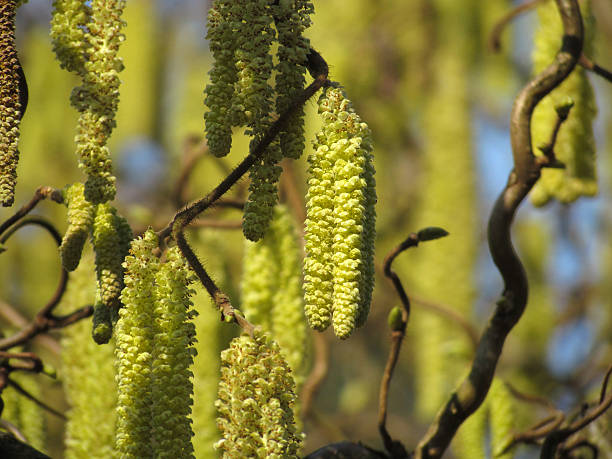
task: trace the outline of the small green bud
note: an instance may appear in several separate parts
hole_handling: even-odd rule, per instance
[[[388,324],[391,331],[401,331],[405,326],[402,318],[402,314],[403,308],[396,306],[389,311],[388,320]]]
[[[435,227],[428,227],[420,230],[417,234],[418,240],[422,242],[438,239],[447,236],[449,233],[445,230],[441,228]]]
[[[110,308],[100,301],[96,301],[94,307],[92,337],[97,344],[105,344],[109,342],[112,336],[112,331],[113,331],[111,319]]]
[[[556,104],[555,109],[559,118],[563,120],[567,119],[568,116],[570,111],[574,105],[574,102],[572,98],[568,96],[565,101],[561,101],[557,106]]]

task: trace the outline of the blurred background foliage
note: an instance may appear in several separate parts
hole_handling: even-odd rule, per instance
[[[503,187],[512,163],[508,127],[512,99],[531,73],[530,57],[536,14],[523,14],[503,33],[502,52],[494,55],[487,46],[489,30],[513,5],[508,0],[415,0],[409,1],[317,0],[309,39],[330,65],[330,78],[342,83],[361,117],[368,122],[374,134],[378,192],[377,279],[369,322],[349,340],[340,342],[327,331],[318,342],[329,349],[329,371],[304,422],[307,452],[330,442],[351,439],[382,448],[376,429],[378,389],[389,346],[386,313],[400,302],[380,268],[385,254],[414,230],[427,226],[442,226],[451,235],[401,255],[396,266],[414,305],[400,362],[392,383],[388,429],[408,446],[414,446],[434,414],[469,365],[474,345],[458,321],[435,312],[440,306],[461,315],[474,330],[480,330],[503,286],[486,248],[486,220],[496,195]],[[508,339],[496,376],[522,392],[546,397],[559,409],[570,411],[596,396],[604,369],[612,359],[612,85],[590,75],[597,99],[596,137],[599,195],[566,206],[555,202],[539,210],[525,202],[513,230],[532,285],[527,312]],[[211,190],[247,152],[248,141],[236,131],[231,155],[220,160],[202,153],[204,92],[211,61],[204,35],[208,2],[192,0],[127,0],[125,40],[120,52],[125,64],[117,126],[109,143],[119,181],[115,204],[138,234],[150,225],[159,230],[179,206]],[[58,187],[83,179],[74,154],[76,111],[67,103],[75,78],[60,69],[52,54],[48,31],[51,1],[31,0],[18,11],[17,41],[30,92],[29,106],[22,123],[16,206],[26,203],[39,185]],[[50,236],[34,228],[21,229],[7,244],[0,263],[2,329],[9,335],[42,307],[59,279],[59,257]],[[219,353],[236,330],[220,323],[205,293],[197,292],[199,354],[195,366],[194,441],[198,458],[217,457],[211,447],[218,435],[212,424]],[[68,358],[69,352],[85,353],[83,341],[96,352],[88,333],[88,322],[46,339],[37,338],[28,346],[58,370],[58,380],[22,375],[23,385],[34,386],[48,404],[65,413],[81,390],[91,395],[92,386],[74,387],[72,380],[85,377],[88,359]],[[216,207],[201,218],[230,228],[195,227],[189,235],[197,252],[238,306],[243,247],[237,209]],[[64,453],[65,422],[45,413],[46,434],[20,414],[30,409],[6,389],[9,421],[30,425],[31,442],[54,457],[81,457],[78,452]],[[485,403],[480,413],[461,430],[452,447],[456,457],[488,457],[495,434],[494,408]],[[594,57],[603,67],[612,68],[612,6],[608,0],[591,0],[596,24]],[[280,194],[301,225],[307,157],[286,163]],[[546,409],[514,400],[514,429],[523,430],[548,415]],[[43,202],[36,210],[65,231],[65,207]],[[177,195],[177,182],[186,162],[198,158],[186,188]],[[307,139],[319,128],[315,101],[307,103]],[[247,183],[243,179],[226,197],[244,199]],[[591,429],[610,436],[610,414]],[[533,457],[535,449],[523,446],[515,450],[516,457]],[[100,380],[98,390],[113,386],[112,374]],[[22,317],[8,313],[10,303]],[[2,221],[14,211],[3,209]],[[90,293],[79,301],[94,301]],[[113,365],[110,352],[105,365]]]

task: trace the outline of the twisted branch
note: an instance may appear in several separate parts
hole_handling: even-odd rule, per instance
[[[416,458],[439,458],[444,453],[459,427],[483,402],[489,389],[507,335],[523,314],[527,302],[528,284],[524,268],[512,245],[510,230],[514,216],[520,204],[539,178],[541,168],[547,166],[546,160],[536,161],[532,148],[530,124],[533,111],[541,99],[561,83],[573,70],[582,52],[583,30],[579,6],[576,0],[556,0],[561,16],[564,32],[561,48],[552,64],[527,84],[515,101],[512,112],[510,130],[514,161],[514,168],[511,172],[506,186],[495,203],[489,220],[488,233],[489,246],[493,260],[500,272],[505,284],[502,296],[481,337],[470,372],[438,414],[415,451]]]

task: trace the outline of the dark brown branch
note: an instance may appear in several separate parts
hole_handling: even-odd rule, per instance
[[[544,0],[530,0],[517,6],[510,11],[497,22],[490,32],[488,44],[490,50],[494,52],[499,52],[501,49],[501,35],[507,25],[519,15],[536,7],[540,3]]]
[[[12,434],[15,438],[22,442],[27,443],[27,440],[25,436],[16,426],[5,419],[0,419],[0,428],[1,428]]]
[[[489,222],[488,233],[489,246],[493,260],[500,272],[505,284],[502,296],[481,337],[469,374],[452,395],[447,403],[440,411],[416,449],[416,458],[439,458],[444,453],[459,427],[483,402],[489,389],[506,337],[522,315],[527,302],[528,284],[524,268],[514,249],[511,239],[511,225],[518,207],[540,176],[541,162],[536,161],[532,148],[530,123],[534,109],[541,99],[561,83],[573,70],[582,52],[583,30],[579,6],[576,0],[556,0],[562,20],[564,31],[561,50],[557,53],[554,62],[527,84],[515,101],[512,112],[510,130],[515,169],[511,172],[507,185],[494,205]]]
[[[198,137],[190,136],[184,141],[184,147],[183,162],[179,176],[177,180],[171,197],[177,206],[183,206],[187,200],[186,194],[187,192],[187,186],[192,173],[194,171],[195,167],[208,150],[206,143]]]
[[[63,203],[63,197],[61,191],[48,186],[41,186],[35,191],[34,195],[30,201],[22,206],[16,213],[0,225],[0,236],[6,231],[6,229],[25,216],[42,200],[49,198],[58,203]]]
[[[4,302],[0,301],[0,317],[15,328],[20,329],[28,326],[29,320],[24,316],[14,307]],[[61,347],[58,341],[49,335],[37,335],[33,340],[53,353],[59,355],[61,351]]]
[[[610,82],[612,82],[612,72],[600,66],[596,63],[583,54],[579,58],[579,64],[586,69],[605,79]]]
[[[410,301],[396,272],[392,270],[392,264],[396,257],[409,248],[418,246],[419,242],[436,239],[448,235],[446,231],[440,228],[427,228],[417,233],[412,233],[386,256],[383,266],[385,276],[391,280],[402,303],[402,311],[400,320],[392,324],[391,345],[380,388],[379,396],[378,428],[386,449],[393,458],[407,458],[408,454],[401,442],[393,440],[387,430],[386,425],[388,406],[388,397],[389,387],[399,355],[405,334],[405,330],[410,316]]]
[[[554,150],[557,140],[558,134],[562,125],[568,118],[570,111],[574,104],[573,102],[570,102],[555,108],[557,116],[549,141],[545,144],[538,147],[538,148],[545,156],[536,158],[536,161],[540,162],[542,167],[555,168],[565,168],[564,164],[557,160]]]
[[[328,445],[327,445],[305,456],[304,459],[388,459],[388,457],[382,452],[372,449],[360,444],[345,441]]]

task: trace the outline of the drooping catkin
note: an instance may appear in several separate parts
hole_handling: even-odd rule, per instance
[[[109,309],[111,319],[115,322],[120,304],[120,295],[124,285],[123,280],[124,270],[122,264],[128,252],[132,234],[131,229],[125,219],[117,214],[116,209],[107,203],[96,206],[96,214],[93,225],[92,241],[96,257],[96,269],[98,280],[98,289],[101,302]]]
[[[151,382],[151,369],[154,352],[154,335],[155,285],[155,277],[160,265],[159,259],[153,255],[153,249],[157,247],[158,241],[154,232],[149,230],[140,238],[134,240],[131,245],[130,254],[125,260],[125,287],[120,295],[123,306],[119,312],[119,319],[116,325],[116,357],[118,392],[116,450],[121,457],[130,458],[149,457],[153,455],[153,447],[151,441],[152,391]]]
[[[222,352],[221,380],[219,384],[217,407],[219,414],[218,425],[224,437],[215,446],[223,452],[223,458],[244,457],[267,458],[297,458],[303,440],[296,432],[292,407],[295,401],[294,384],[289,367],[281,355],[278,345],[267,336],[256,332],[254,337],[244,335],[233,340],[229,349]]]
[[[156,285],[155,298],[154,345],[151,376],[152,382],[152,395],[151,432],[154,451],[154,457],[181,458],[195,457],[191,439],[193,435],[190,418],[193,390],[191,367],[195,353],[194,345],[195,329],[192,319],[196,312],[191,307],[190,297],[193,292],[188,285],[196,278],[176,246],[167,251],[166,259],[155,276]]]
[[[114,346],[98,346],[91,338],[91,325],[86,319],[65,328],[61,336],[62,378],[63,386],[69,406],[67,417],[65,440],[65,458],[70,459],[77,459],[85,457],[96,459],[105,459],[112,457],[115,439],[115,426],[117,395],[114,361]],[[59,306],[59,312],[66,315],[81,307],[92,304],[95,298],[96,286],[93,257],[89,253],[83,259],[75,272],[71,274],[71,280]]]
[[[279,63],[276,67],[275,89],[278,95],[276,101],[276,110],[278,114],[284,113],[304,86],[307,56],[310,48],[309,40],[301,35],[311,24],[310,15],[315,11],[311,1],[305,0],[281,1],[271,7],[278,36],[278,49],[277,54]],[[304,147],[304,131],[303,122],[304,112],[302,107],[292,115],[286,127],[280,134],[280,144],[283,157],[298,159],[302,154]]]
[[[64,202],[68,208],[68,227],[65,233],[59,248],[63,267],[68,271],[74,271],[77,267],[81,258],[82,251],[87,238],[91,232],[94,221],[96,207],[85,199],[84,194],[84,186],[80,181],[64,189]]]
[[[592,87],[587,77],[585,69],[577,65],[570,76],[539,103],[534,112],[532,120],[532,141],[535,154],[543,154],[537,149],[548,142],[557,117],[555,108],[571,100],[574,104],[566,121],[561,126],[554,149],[556,158],[565,165],[565,169],[544,168],[540,178],[531,192],[531,199],[535,206],[543,205],[553,198],[565,203],[573,202],[581,196],[594,196],[597,192],[597,185],[595,165],[595,144],[593,130],[593,121],[596,114],[596,106]],[[561,46],[563,31],[560,17],[554,2],[546,2],[538,7],[539,24],[535,33],[535,47],[533,53],[534,72],[538,73],[551,63]],[[589,1],[580,2],[585,28],[584,52],[588,55],[592,55],[593,43],[593,22]]]
[[[514,408],[513,397],[508,388],[502,380],[494,377],[487,398],[487,403],[490,409],[491,437],[491,448],[493,457],[501,459],[509,459],[514,457],[513,451],[509,451],[501,454],[512,439],[512,435],[513,429],[516,423]]]
[[[247,242],[244,261],[241,308],[248,320],[269,332],[278,344],[289,365],[293,372],[298,392],[305,377],[305,368],[307,349],[307,329],[304,314],[301,274],[301,260],[300,249],[297,243],[295,228],[289,210],[283,205],[276,207],[273,221],[262,239],[256,243]]]
[[[306,315],[313,329],[324,330],[332,321],[336,335],[343,339],[349,337],[355,327],[363,325],[367,316],[373,285],[374,222],[375,216],[374,206],[376,201],[371,136],[369,129],[354,111],[340,88],[330,88],[320,97],[319,108],[324,124],[315,143],[315,151],[309,158],[309,182],[305,236],[306,257],[304,261],[305,301]]]
[[[56,0],[55,4],[52,32],[55,52],[64,67],[78,74],[82,80],[82,85],[74,89],[71,98],[72,104],[80,113],[75,139],[80,167],[84,169],[87,176],[84,193],[87,200],[96,204],[112,200],[115,195],[115,178],[112,174],[112,161],[106,144],[115,125],[115,115],[118,106],[120,80],[118,74],[123,68],[122,60],[116,55],[123,39],[121,14],[125,5],[125,0],[93,0],[88,8],[73,0]],[[81,39],[77,45],[72,37]]]
[[[486,449],[488,416],[489,412],[489,407],[486,401],[460,426],[457,436],[453,439],[452,450],[458,459],[483,459],[487,458]]]
[[[25,78],[17,54],[15,43],[15,20],[17,4],[15,0],[3,1],[0,7],[0,125],[0,201],[3,207],[8,207],[13,204],[17,175],[17,165],[19,157],[18,145],[19,135],[19,124],[25,108],[27,89],[25,85]]]

